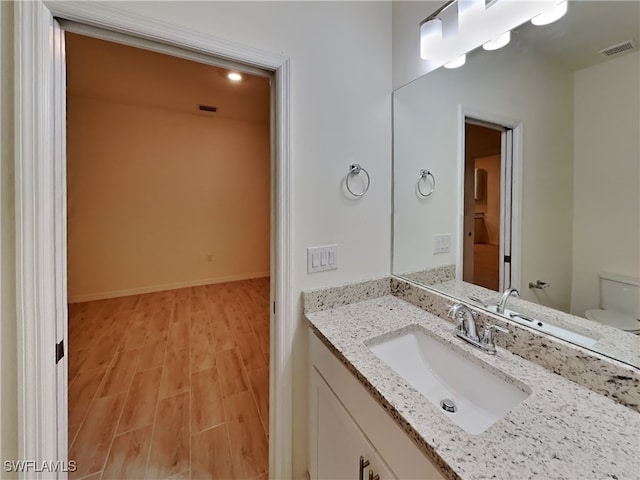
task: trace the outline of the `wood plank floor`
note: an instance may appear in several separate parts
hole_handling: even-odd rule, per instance
[[[264,479],[268,478],[269,318],[269,278],[183,289],[69,305],[69,459],[77,462],[77,470],[68,477],[74,479]]]
[[[474,246],[474,275],[473,284],[481,286],[495,291],[499,291],[499,245],[475,243]]]

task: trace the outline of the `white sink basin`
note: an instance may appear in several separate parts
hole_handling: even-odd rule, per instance
[[[368,348],[410,384],[427,398],[444,414],[466,431],[472,434],[480,434],[505,415],[515,406],[530,395],[530,391],[526,392],[527,387],[523,385],[518,386],[506,376],[502,378],[495,373],[466,357],[456,346],[434,338],[420,327],[416,326],[402,334],[391,338],[375,339],[366,343]],[[440,403],[446,400],[451,401],[456,408],[456,412],[448,412]]]
[[[509,309],[505,309],[504,313],[499,314],[518,323],[539,331],[543,332],[576,344],[589,348],[593,347],[599,340],[599,335],[586,332],[581,332],[576,329],[558,326],[547,321],[541,321],[537,319],[531,319],[534,321],[529,321],[524,318],[517,316],[518,312],[513,311]],[[486,309],[497,314],[497,305],[489,305]],[[516,316],[512,317],[511,314],[515,314]],[[531,318],[527,314],[526,317]]]

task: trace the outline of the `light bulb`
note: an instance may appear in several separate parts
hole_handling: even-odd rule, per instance
[[[430,59],[435,51],[438,51],[436,46],[442,38],[442,20],[438,18],[435,18],[423,23],[420,27],[420,55],[422,59]]]
[[[546,25],[554,22],[558,20],[563,17],[566,13],[568,9],[568,0],[564,0],[554,5],[551,9],[536,16],[531,19],[531,24],[538,26]]]
[[[444,65],[445,68],[449,69],[453,69],[458,68],[464,65],[466,61],[466,54],[463,54],[457,58],[445,64]]]
[[[242,76],[240,73],[234,72],[229,72],[227,76],[229,80],[236,82],[238,82],[242,80]]]
[[[487,42],[483,45],[483,49],[489,51],[496,50],[501,48],[507,45],[510,41],[511,32],[507,31],[494,39]]]

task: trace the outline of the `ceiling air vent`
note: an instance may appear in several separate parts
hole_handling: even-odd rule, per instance
[[[627,41],[611,46],[600,51],[599,53],[609,57],[623,53],[633,49],[637,47],[637,43],[633,40],[627,40]]]
[[[217,112],[217,107],[208,105],[199,104],[198,106],[199,110],[207,112],[211,112],[213,113]]]

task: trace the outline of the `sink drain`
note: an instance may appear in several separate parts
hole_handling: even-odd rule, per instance
[[[452,413],[456,412],[457,409],[453,401],[449,399],[445,399],[440,402],[441,407],[446,411]]]

